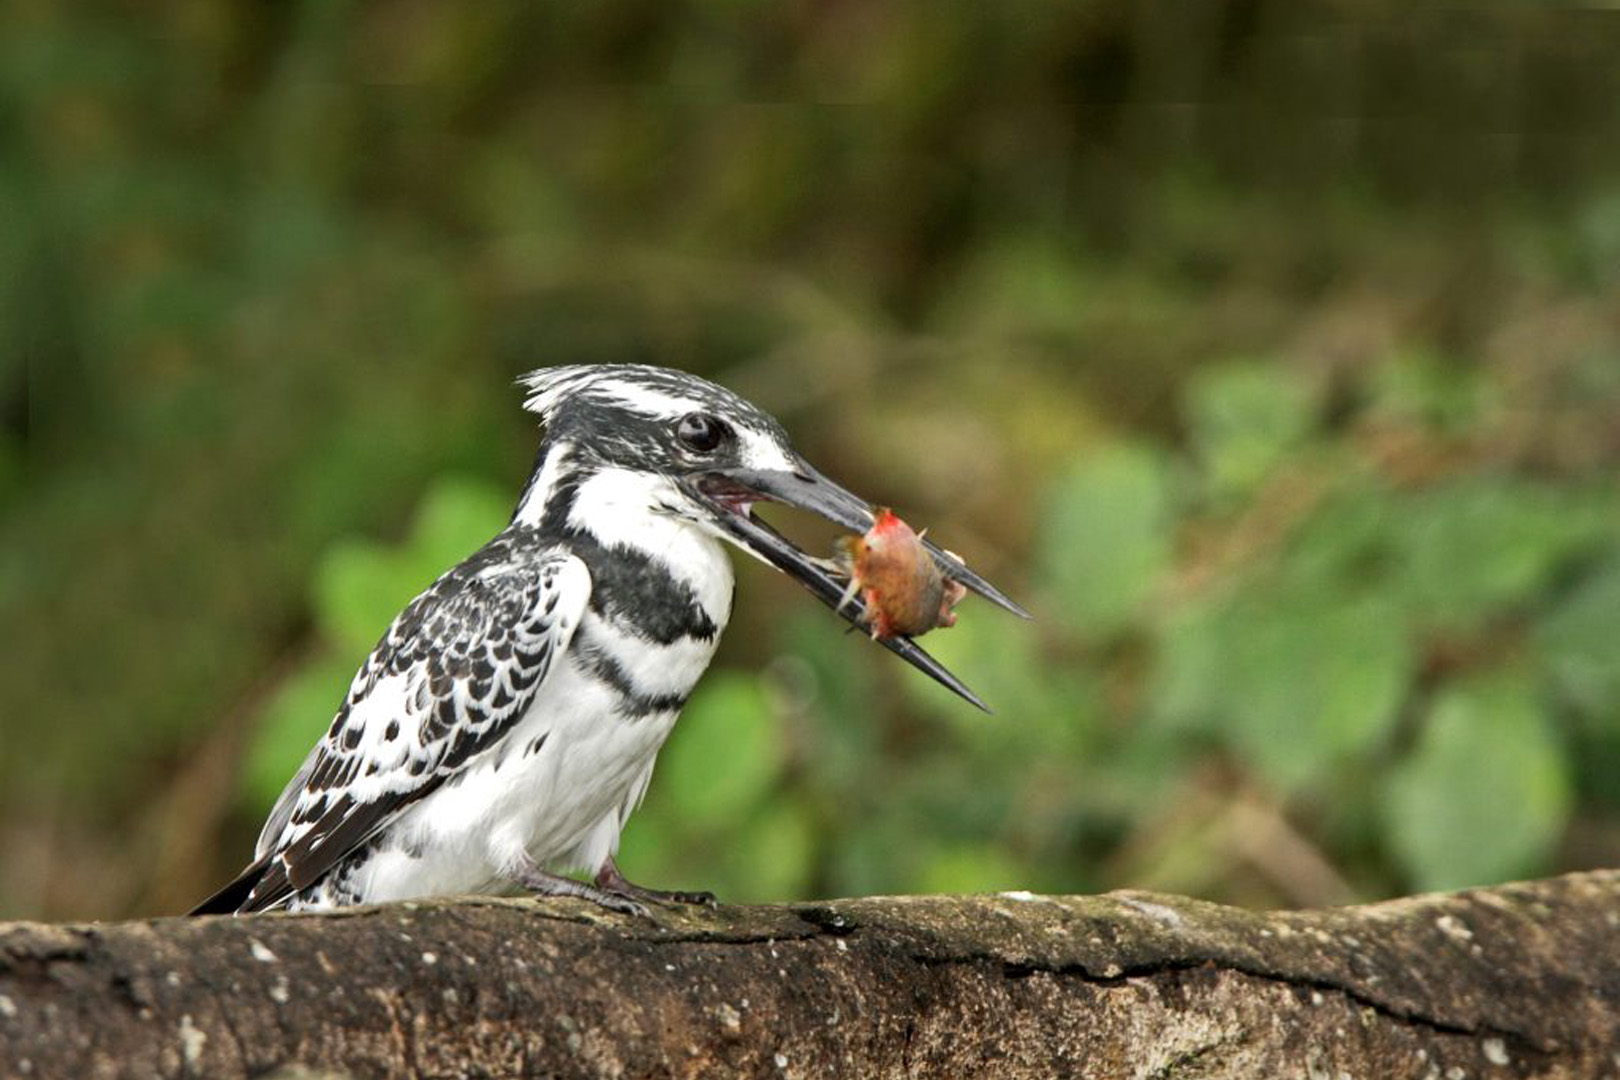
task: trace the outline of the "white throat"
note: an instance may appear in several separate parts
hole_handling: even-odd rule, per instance
[[[593,537],[606,548],[633,549],[654,559],[692,587],[698,599],[717,626],[723,627],[729,615],[734,582],[731,564],[721,544],[709,532],[679,514],[679,496],[667,478],[621,468],[604,468],[579,483],[567,520],[570,526]]]

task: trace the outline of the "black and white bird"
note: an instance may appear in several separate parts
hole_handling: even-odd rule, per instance
[[[663,893],[630,884],[614,863],[620,832],[649,785],[656,755],[711,658],[732,609],[734,576],[720,541],[728,541],[795,577],[836,610],[845,591],[826,563],[802,552],[751,513],[755,502],[776,501],[810,510],[853,530],[872,525],[872,507],[819,474],[792,447],[777,420],[723,388],[683,372],[630,364],[543,368],[522,380],[545,430],[537,463],[509,525],[480,550],[444,575],[404,610],[360,668],[334,721],[280,796],[259,836],[254,863],[193,913],[303,910],[437,895],[520,891],[583,897],[619,911],[645,912],[644,900],[713,901],[707,894]],[[907,637],[881,642],[977,705],[977,698]],[[1010,611],[1024,612],[980,577],[930,545],[941,571]],[[594,875],[593,885],[562,875],[568,869]]]

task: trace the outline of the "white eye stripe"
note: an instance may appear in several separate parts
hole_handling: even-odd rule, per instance
[[[609,382],[592,388],[593,392],[627,406],[639,413],[673,420],[692,412],[706,411],[703,403],[695,399],[671,394],[642,385],[620,382]]]
[[[738,429],[740,456],[746,466],[753,469],[771,471],[791,471],[796,467],[794,461],[775,439],[768,435],[749,429]]]

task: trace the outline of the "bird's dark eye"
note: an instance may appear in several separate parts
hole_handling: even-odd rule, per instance
[[[695,412],[682,417],[676,424],[676,437],[686,448],[699,453],[710,453],[719,446],[727,433],[727,427],[723,421],[707,413]]]

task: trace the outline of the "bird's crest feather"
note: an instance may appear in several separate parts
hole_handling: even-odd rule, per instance
[[[518,383],[530,392],[523,405],[526,410],[538,414],[544,422],[549,422],[559,404],[565,399],[600,377],[605,368],[599,365],[565,365],[535,370],[519,378]]]

